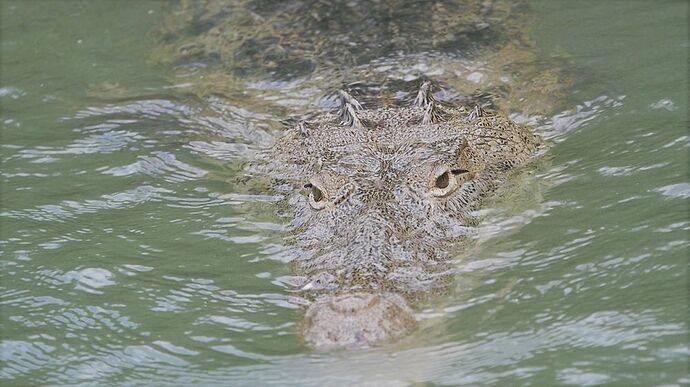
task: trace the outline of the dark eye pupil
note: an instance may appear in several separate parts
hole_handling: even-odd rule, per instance
[[[441,175],[436,178],[435,185],[438,188],[443,189],[448,187],[449,183],[449,172],[446,171]]]
[[[312,191],[312,195],[315,202],[318,202],[322,200],[323,199],[323,195],[322,191],[317,188],[313,186],[311,187]]]

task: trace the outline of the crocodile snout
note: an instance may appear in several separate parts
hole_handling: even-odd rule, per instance
[[[417,325],[411,309],[404,298],[399,295],[391,293],[374,294],[370,293],[351,293],[335,296],[325,296],[315,301],[307,310],[303,327],[303,336],[307,345],[321,349],[340,347],[356,347],[369,346],[406,335]]]

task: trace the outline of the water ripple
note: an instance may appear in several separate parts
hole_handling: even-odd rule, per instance
[[[150,156],[138,156],[138,161],[128,165],[120,167],[112,167],[102,171],[102,173],[119,177],[124,176],[128,176],[140,173],[152,176],[164,175],[166,181],[175,182],[198,179],[206,175],[207,171],[190,165],[178,160],[175,155],[168,152],[156,151]]]
[[[216,141],[209,142],[203,141],[192,141],[187,145],[192,151],[201,153],[218,160],[228,161],[237,159],[246,160],[251,160],[256,159],[257,150],[247,144]]]
[[[690,197],[690,183],[681,183],[675,184],[665,186],[655,189],[655,191],[659,192],[663,195],[669,198],[678,198],[682,199]]]
[[[96,199],[81,201],[64,200],[57,204],[49,204],[41,205],[31,209],[3,211],[0,216],[19,219],[24,218],[39,221],[51,221],[62,222],[76,217],[82,214],[95,213],[105,210],[120,209],[127,208],[150,201],[156,201],[161,200],[163,194],[173,192],[167,189],[148,186],[140,186],[131,190],[110,194],[102,195],[100,199]]]
[[[547,139],[559,142],[565,140],[565,135],[588,124],[606,114],[614,114],[611,112],[622,106],[626,96],[622,95],[611,97],[604,95],[598,97],[584,102],[575,106],[574,108],[563,111],[549,118],[534,116],[529,117],[518,114],[512,114],[511,118],[517,122],[534,127]]]
[[[128,104],[114,105],[108,105],[97,107],[91,107],[81,110],[74,115],[74,118],[81,119],[108,116],[121,116],[124,120],[128,117],[146,117],[156,119],[162,117],[179,117],[190,116],[199,110],[189,106],[178,104],[168,99],[157,99],[145,100],[141,99]],[[70,120],[70,118],[65,118],[65,120]]]

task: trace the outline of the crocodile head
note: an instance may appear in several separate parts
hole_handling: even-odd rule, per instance
[[[306,344],[315,347],[369,345],[404,335],[415,326],[413,307],[419,300],[446,290],[453,282],[453,252],[458,243],[472,233],[476,220],[472,215],[484,197],[500,185],[508,171],[527,160],[535,152],[537,140],[528,130],[498,115],[490,115],[478,108],[470,111],[460,107],[441,106],[433,99],[428,81],[421,88],[413,106],[364,109],[348,94],[343,93],[341,110],[316,122],[301,124],[287,132],[273,149],[270,167],[274,173],[298,186],[288,200],[295,213],[291,226],[293,232],[288,241],[294,257],[293,264],[296,273],[307,278],[301,293],[312,302],[306,312],[302,333]]]

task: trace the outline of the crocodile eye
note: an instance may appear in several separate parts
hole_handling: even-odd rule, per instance
[[[460,185],[455,175],[460,174],[459,170],[452,170],[444,165],[438,165],[432,172],[430,181],[429,182],[429,191],[433,196],[440,197],[446,196],[455,191]]]
[[[309,203],[311,207],[317,210],[320,210],[326,207],[326,203],[325,196],[322,190],[312,183],[308,183],[304,185],[304,188],[307,188],[311,190],[309,197]]]
[[[435,187],[440,189],[444,189],[448,187],[450,180],[450,175],[449,171],[447,171],[442,174],[436,178],[435,183]]]

